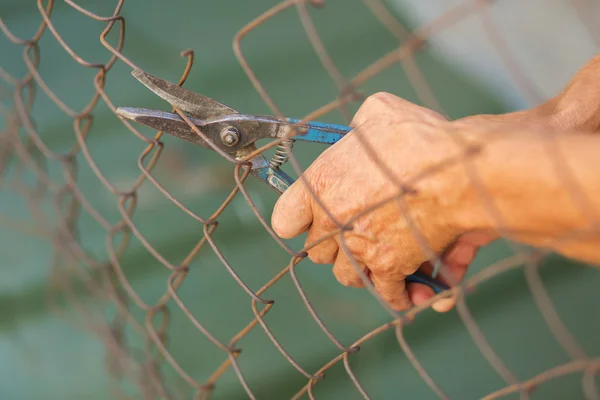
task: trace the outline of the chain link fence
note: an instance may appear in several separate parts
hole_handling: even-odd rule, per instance
[[[275,372],[265,373],[260,354],[244,363],[245,352],[252,354],[252,337],[260,335],[299,378],[284,386],[294,399],[316,398],[330,371],[337,380],[350,382],[357,398],[380,398],[377,380],[363,383],[361,360],[374,368],[397,368],[371,361],[358,350],[389,334],[401,350],[396,361],[412,367],[433,398],[453,398],[439,381],[440,364],[450,369],[463,358],[463,350],[456,349],[450,359],[420,358],[412,342],[420,340],[409,332],[436,298],[405,313],[397,313],[381,304],[377,313],[385,321],[374,327],[360,321],[363,311],[344,308],[342,291],[305,287],[302,266],[307,263],[305,250],[279,239],[270,228],[268,205],[255,193],[269,190],[249,181],[242,162],[221,159],[201,149],[184,150],[212,159],[213,169],[193,171],[191,181],[197,180],[206,193],[193,193],[220,199],[218,205],[192,206],[187,191],[173,182],[189,171],[180,152],[169,153],[170,140],[160,132],[148,135],[114,114],[117,106],[126,105],[128,88],[110,86],[112,71],[149,67],[151,61],[138,66],[125,55],[127,21],[121,14],[128,2],[124,0],[85,6],[74,0],[36,2],[40,29],[26,37],[10,20],[0,18],[0,27],[11,48],[18,48],[27,70],[22,76],[1,68],[3,129],[0,135],[0,183],[2,190],[16,195],[27,209],[28,218],[20,219],[2,211],[1,224],[10,231],[41,238],[52,245],[51,259],[46,260],[50,273],[49,303],[55,313],[84,323],[103,342],[114,398],[189,398],[190,390],[197,399],[218,397],[222,381],[238,382],[247,398],[275,398],[268,386],[279,386]],[[547,289],[539,267],[553,257],[542,250],[509,246],[509,253],[490,261],[451,290],[457,298],[456,314],[465,328],[461,334],[470,340],[471,347],[483,357],[502,383],[482,394],[488,400],[515,394],[521,398],[535,397],[535,387],[566,376],[577,375],[584,398],[598,399],[596,376],[600,361],[597,344],[585,345],[571,332],[570,325],[591,323],[584,317],[564,323],[565,306],[555,307],[562,294]],[[363,14],[376,18],[397,42],[397,46],[359,71],[351,73],[336,61],[319,31],[320,24],[344,23],[319,16],[327,9],[342,16],[347,5],[340,1],[287,0],[273,6],[243,27],[233,39],[233,51],[248,80],[274,116],[288,116],[294,104],[290,94],[283,108],[260,79],[251,53],[269,45],[268,38],[278,34],[277,18],[292,13],[300,22],[316,59],[327,73],[338,94],[330,99],[311,99],[320,105],[305,115],[305,119],[342,118],[347,124],[366,95],[360,88],[399,65],[419,103],[445,114],[444,106],[419,64],[420,53],[445,30],[475,18],[481,21],[491,45],[514,84],[532,104],[544,98],[513,55],[494,19],[495,5],[504,1],[468,0],[443,6],[437,16],[413,30],[400,21],[389,5],[380,0],[363,0]],[[558,364],[549,361],[531,371],[504,360],[508,348],[496,349],[479,323],[467,300],[482,284],[499,293],[508,282],[501,276],[523,269],[526,287],[535,306],[531,311],[542,316],[557,348],[568,357]],[[45,80],[44,63],[60,50],[86,70],[94,92],[85,103],[67,104],[60,94],[66,90],[76,91],[85,82],[72,82],[57,88]],[[138,145],[139,153],[126,153],[140,173],[129,181],[103,171],[111,157],[119,157],[119,148],[99,159],[93,134],[111,119],[110,129]],[[75,50],[61,34],[60,14],[77,12],[96,27],[102,26],[99,41],[107,57],[100,62],[84,48]],[[245,217],[260,222],[262,234],[272,237],[254,260],[244,260],[248,248],[256,245],[252,238],[241,234],[230,240],[236,219],[226,217],[229,209],[251,210]],[[171,346],[184,340],[175,324],[189,323],[199,341],[189,345],[200,349],[196,361],[213,372],[203,375],[191,374]],[[593,2],[574,0],[565,3],[579,18],[591,41],[600,39]],[[70,120],[70,126],[57,146],[47,144],[55,129],[48,120],[35,119],[35,107],[47,107],[50,101],[62,120]],[[89,196],[91,186],[101,185],[117,206],[118,216],[107,217],[105,209]],[[181,211],[172,221],[159,218],[145,198],[158,198]],[[161,283],[153,284],[152,296],[141,285],[140,268],[161,269]],[[180,49],[183,62],[179,84],[184,85],[198,58],[192,50]],[[310,363],[294,342],[310,341],[318,333],[328,344],[310,347]],[[427,329],[442,336],[446,315],[430,315]],[[169,230],[174,238],[169,245],[157,246],[152,231]],[[276,323],[283,313],[299,313],[296,326],[284,328]],[[342,325],[353,325],[346,333],[330,326],[331,315],[346,313]],[[597,314],[597,290],[583,294],[582,302]],[[102,232],[105,248],[90,250],[86,243],[89,235],[97,237]],[[243,297],[245,306],[218,306],[234,293]],[[289,157],[296,173],[301,174],[303,161],[292,150]],[[595,276],[594,268],[568,266],[567,270],[584,270],[592,283]],[[127,255],[133,242],[144,252],[140,259]],[[268,257],[279,259],[286,253],[288,264],[274,267]],[[204,297],[200,291],[211,283],[221,288]],[[274,140],[259,149],[267,153],[283,143]],[[194,227],[178,233],[178,220],[192,223]],[[234,322],[235,329],[221,328],[219,317]],[[258,38],[247,55],[244,44],[256,34]],[[161,4],[156,6],[186,12],[184,6]],[[293,297],[303,305],[286,308],[288,299]],[[202,260],[207,259],[221,271],[208,270]],[[368,285],[364,293],[377,302],[373,288]],[[191,306],[194,296],[202,297],[201,307]],[[401,387],[386,398],[402,398]],[[463,380],[477,379],[477,370]],[[554,264],[567,264],[571,261],[554,259]],[[178,22],[166,20],[163,29]],[[574,184],[565,181],[567,191]],[[153,53],[152,43],[145,50]]]

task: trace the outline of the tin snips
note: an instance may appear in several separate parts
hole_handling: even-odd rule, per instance
[[[302,122],[298,119],[283,119],[272,116],[263,116],[242,114],[224,104],[147,73],[140,70],[133,70],[132,75],[158,96],[185,114],[187,120],[198,128],[207,140],[198,135],[178,113],[141,108],[119,107],[116,112],[119,116],[212,150],[218,149],[239,160],[256,151],[255,142],[261,139],[283,139],[290,143],[297,140],[333,145],[352,129],[347,126],[317,122]],[[281,195],[294,181],[289,175],[279,168],[287,159],[285,151],[281,147],[271,160],[258,153],[250,159],[251,167],[250,173],[265,183]],[[447,289],[447,285],[419,271],[406,278],[407,282],[413,282],[428,285],[436,294]]]

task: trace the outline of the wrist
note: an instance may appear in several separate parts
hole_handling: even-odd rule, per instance
[[[445,219],[446,224],[456,236],[475,231],[488,231],[493,225],[486,208],[486,204],[482,202],[481,189],[482,179],[488,179],[488,171],[482,175],[481,164],[480,157],[485,156],[479,146],[482,138],[493,137],[489,132],[482,130],[478,124],[472,125],[468,124],[464,125],[450,122],[442,127],[445,136],[454,138],[447,146],[456,146],[456,151],[449,161],[447,166],[442,167],[443,171],[439,176],[438,183],[436,188],[439,198],[439,210],[443,215],[438,216]]]
[[[540,132],[532,129],[524,130],[517,128],[503,129],[499,126],[495,132],[487,126],[453,126],[450,133],[463,143],[463,149],[470,148],[474,151],[467,152],[454,170],[452,179],[448,179],[446,188],[457,200],[454,204],[452,223],[459,235],[469,232],[483,232],[494,233],[505,226],[506,212],[514,214],[513,204],[519,204],[523,182],[535,183],[535,173],[531,172],[536,169],[529,159],[525,150],[530,144],[530,137]],[[512,219],[513,215],[507,219]]]
[[[492,189],[487,181],[489,172],[483,172],[478,163],[474,163],[470,161],[466,161],[462,166],[460,173],[456,175],[456,178],[449,182],[449,190],[453,191],[457,200],[451,214],[451,219],[450,223],[459,236],[469,232],[487,232],[492,231],[495,225],[490,217],[489,208],[490,189]]]

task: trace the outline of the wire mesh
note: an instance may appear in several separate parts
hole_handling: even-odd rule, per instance
[[[38,1],[39,29],[31,37],[20,37],[9,28],[10,22],[0,18],[0,28],[11,43],[21,49],[27,73],[20,77],[2,69],[0,75],[7,89],[3,92],[5,127],[1,134],[0,165],[2,187],[17,194],[25,202],[34,221],[30,226],[3,216],[5,226],[30,232],[53,243],[51,304],[56,312],[62,312],[60,300],[66,300],[104,344],[114,396],[124,398],[141,396],[145,398],[179,398],[191,388],[199,399],[218,393],[218,382],[229,373],[234,373],[248,398],[257,398],[256,389],[247,377],[252,365],[242,365],[245,338],[261,331],[290,367],[305,379],[292,398],[315,397],[327,371],[341,365],[361,398],[373,398],[357,371],[358,350],[379,336],[392,332],[404,356],[436,398],[450,398],[443,387],[420,359],[406,336],[411,323],[444,294],[401,314],[381,303],[387,314],[387,321],[374,328],[365,328],[355,340],[333,332],[319,308],[324,305],[303,287],[299,265],[305,262],[308,248],[296,250],[276,236],[250,188],[245,161],[224,158],[235,182],[215,211],[198,213],[184,205],[156,175],[161,163],[177,163],[164,157],[165,141],[160,131],[149,139],[130,123],[114,115],[117,106],[105,88],[114,68],[142,68],[124,55],[125,19],[121,14],[125,1],[117,1],[110,14],[100,15],[72,0],[63,3]],[[513,247],[511,256],[490,263],[451,290],[457,299],[456,310],[472,342],[505,384],[483,395],[488,400],[515,394],[528,399],[536,386],[567,375],[581,374],[581,390],[587,399],[599,399],[595,379],[600,360],[577,341],[554,305],[540,275],[539,267],[550,254],[542,249]],[[319,35],[314,15],[323,7],[346,7],[342,2],[287,0],[277,4],[243,27],[232,41],[235,55],[257,93],[275,116],[287,116],[260,80],[243,49],[246,38],[284,13],[295,12],[318,59],[336,87],[338,95],[305,116],[305,120],[318,119],[337,111],[349,124],[357,107],[367,96],[357,89],[389,68],[400,65],[421,104],[439,112],[446,113],[418,64],[418,54],[442,31],[469,18],[480,18],[490,42],[515,84],[533,105],[545,97],[522,70],[494,21],[493,1],[467,0],[448,7],[438,17],[415,29],[405,27],[382,0],[363,0],[365,6],[397,40],[399,46],[348,78],[336,63]],[[478,324],[465,298],[477,287],[517,268],[523,268],[530,294],[559,346],[567,353],[569,359],[528,376],[512,370]],[[253,314],[230,336],[213,334],[214,320],[203,322],[203,311],[192,310],[179,292],[192,273],[204,274],[195,264],[207,251],[216,256],[231,278],[244,292]],[[284,249],[291,261],[260,283],[251,278],[222,251],[221,239],[216,237],[226,210],[234,206],[238,198],[246,202],[265,231],[272,237],[271,246]],[[318,367],[303,365],[282,333],[273,331],[269,314],[282,305],[268,293],[286,279],[291,279],[294,290],[286,294],[298,297],[315,324],[336,349],[336,353],[314,350],[320,362]],[[98,107],[107,107],[119,123],[119,134],[135,138],[144,148],[135,157],[140,176],[125,188],[104,173],[94,153],[92,129]],[[194,243],[186,244],[186,256],[179,261],[170,260],[145,232],[162,226],[145,213],[144,228],[136,214],[145,187],[152,187],[202,228],[194,233]],[[56,42],[79,66],[92,70],[93,95],[83,107],[71,108],[47,83],[38,69],[45,58],[43,40]],[[207,339],[203,344],[220,350],[222,358],[210,357],[197,362],[213,364],[209,376],[192,376],[170,351],[172,313],[181,313],[195,328],[196,334]],[[104,26],[99,40],[109,56],[104,62],[91,62],[68,45],[53,18],[53,11],[67,7]],[[152,300],[141,294],[128,270],[127,250],[132,240],[138,241],[148,254],[144,264],[160,265],[166,272],[161,296]],[[31,111],[42,91],[72,123],[68,150],[57,150],[46,145],[43,121],[35,121]],[[77,176],[83,164],[118,202],[119,218],[112,221],[90,201]],[[600,41],[597,18],[592,17],[593,2],[574,0],[568,2],[596,44]],[[86,250],[86,232],[77,225],[83,214],[104,231],[106,247],[101,253]],[[404,207],[410,187],[437,170],[450,167],[451,159],[409,182],[390,181],[400,193],[390,199]],[[557,173],[592,224],[595,216],[564,170]],[[183,86],[194,65],[194,52],[186,49],[180,55],[187,61],[178,84]],[[82,303],[76,292],[82,290],[94,299],[94,304],[111,305],[111,312]],[[439,258],[414,225],[414,236],[433,259]],[[344,238],[345,226],[337,222],[337,232],[342,250],[352,259]],[[290,162],[299,177],[304,170],[294,151],[290,150]],[[283,143],[278,139],[259,148],[264,153]],[[378,295],[367,277],[361,274],[366,288],[377,299]],[[59,174],[49,170],[49,163],[59,167]],[[226,317],[243,321],[243,313]],[[166,364],[174,372],[167,376],[163,369]],[[384,173],[388,168],[374,158]],[[296,331],[300,336],[305,326],[297,326]],[[369,144],[361,140],[367,153]],[[134,382],[136,390],[126,386]],[[142,340],[134,343],[132,335]]]

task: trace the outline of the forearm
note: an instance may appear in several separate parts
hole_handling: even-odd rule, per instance
[[[517,126],[527,129],[549,129],[561,131],[576,131],[581,130],[591,133],[600,132],[600,54],[594,57],[577,72],[563,90],[556,96],[546,102],[531,109],[497,115],[485,114],[466,117],[454,122],[460,124],[480,124],[484,123],[488,126],[500,127]]]
[[[467,229],[484,230],[497,230],[499,234],[513,240],[531,245],[547,247],[565,255],[589,262],[600,263],[600,161],[598,150],[600,146],[600,136],[578,133],[551,135],[541,133],[535,134],[530,131],[496,135],[468,165],[471,181],[463,215],[463,222]]]

